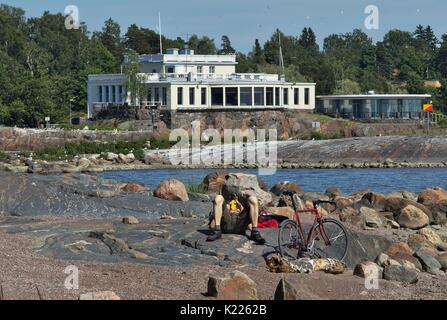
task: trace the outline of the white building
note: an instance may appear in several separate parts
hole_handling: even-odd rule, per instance
[[[166,54],[140,55],[141,75],[148,88],[148,96],[136,103],[144,106],[157,105],[163,110],[176,111],[238,109],[244,110],[277,109],[313,110],[315,106],[315,83],[292,83],[275,74],[266,74],[236,73],[236,55],[195,55],[193,50],[168,49]],[[123,74],[103,74],[101,75],[90,75],[88,79],[88,115],[91,119],[97,110],[111,104],[117,105],[130,104],[130,96],[126,89],[127,77]]]

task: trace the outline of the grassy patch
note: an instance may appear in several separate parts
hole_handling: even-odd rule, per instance
[[[4,152],[0,151],[0,161],[5,161],[9,160],[9,156]]]
[[[198,184],[197,184],[193,181],[185,185],[188,192],[192,193],[207,194],[207,191],[205,187],[202,183]]]
[[[447,118],[444,119],[438,122],[439,127],[443,129],[447,129]]]
[[[341,138],[339,134],[335,134],[329,135],[323,133],[319,131],[312,131],[310,135],[310,140],[314,139],[315,140],[324,140],[339,139]]]
[[[147,138],[134,141],[100,142],[82,141],[78,143],[70,142],[65,143],[63,148],[45,148],[33,152],[33,158],[50,161],[70,159],[77,155],[86,154],[98,154],[110,152],[118,154],[127,154],[132,152],[138,160],[143,161],[144,159],[144,149],[147,148]],[[162,137],[153,137],[149,139],[150,143],[151,149],[168,149],[175,143],[171,143],[168,138]],[[30,152],[22,152],[21,154],[26,157],[30,156]]]

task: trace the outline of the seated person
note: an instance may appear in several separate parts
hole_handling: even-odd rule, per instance
[[[207,239],[207,241],[214,241],[222,237],[222,233],[231,234],[238,234],[245,235],[247,229],[251,230],[251,235],[249,239],[254,241],[259,244],[265,244],[265,242],[257,228],[259,211],[258,206],[258,199],[254,196],[247,196],[246,201],[249,207],[247,211],[235,196],[228,201],[225,201],[224,197],[220,195],[215,196],[213,212],[211,217],[209,226],[212,231],[211,235]]]

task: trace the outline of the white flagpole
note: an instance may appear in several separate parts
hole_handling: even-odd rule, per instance
[[[160,45],[160,54],[163,54],[162,36],[161,21],[161,14],[160,12],[158,13],[159,17],[159,29]]]

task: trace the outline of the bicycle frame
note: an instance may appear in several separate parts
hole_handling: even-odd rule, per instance
[[[331,245],[327,235],[321,222],[322,218],[319,212],[317,207],[311,209],[301,210],[296,210],[294,216],[296,222],[298,226],[297,230],[301,233],[301,239],[303,239],[303,245],[305,250],[308,251],[310,242],[314,234],[314,230],[318,227],[321,235],[322,235],[324,242],[325,240],[326,245]],[[301,220],[300,213],[311,213],[315,215],[315,219],[306,238],[304,230]]]

